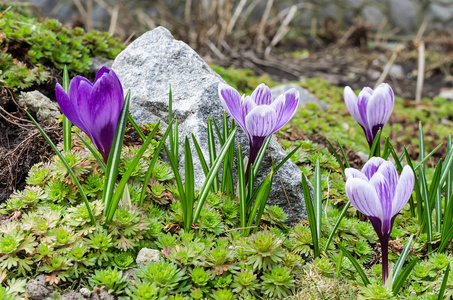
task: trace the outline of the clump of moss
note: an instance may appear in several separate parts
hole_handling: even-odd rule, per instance
[[[32,17],[19,14],[11,10],[0,15],[0,46],[7,51],[0,54],[0,83],[15,90],[27,88],[35,84],[45,83],[50,77],[49,68],[55,68],[61,71],[66,65],[70,74],[85,75],[89,74],[90,57],[98,56],[113,59],[125,47],[118,38],[111,37],[109,33],[104,33],[96,31],[85,33],[82,28],[69,29],[56,20],[46,19],[39,21]]]

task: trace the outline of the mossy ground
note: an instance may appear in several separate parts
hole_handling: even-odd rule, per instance
[[[0,229],[0,299],[15,299],[25,297],[25,282],[41,273],[45,274],[56,292],[61,294],[75,287],[103,288],[120,298],[147,299],[183,299],[189,297],[196,299],[251,299],[255,298],[325,299],[436,299],[445,269],[452,261],[450,247],[445,254],[434,254],[428,251],[426,236],[420,234],[407,260],[421,257],[399,295],[392,295],[390,291],[380,287],[380,255],[376,236],[369,222],[352,208],[340,223],[334,242],[320,258],[314,259],[311,235],[307,221],[289,229],[284,223],[286,217],[278,207],[268,207],[263,217],[259,233],[249,238],[242,237],[237,230],[238,203],[236,198],[212,194],[208,199],[197,228],[190,232],[181,231],[182,217],[177,193],[173,184],[171,171],[164,161],[160,162],[148,187],[145,207],[123,207],[117,213],[112,224],[103,227],[102,204],[99,200],[102,193],[102,172],[87,150],[75,139],[75,149],[66,156],[89,194],[98,225],[91,226],[77,191],[58,159],[33,167],[28,174],[26,188],[15,192],[3,206]],[[278,141],[289,151],[297,145],[303,145],[292,159],[310,179],[313,174],[314,164],[318,158],[321,164],[323,189],[323,223],[321,245],[325,245],[327,238],[347,200],[344,194],[344,181],[337,163],[326,146],[325,137],[341,141],[359,169],[363,163],[354,153],[360,151],[367,153],[367,145],[363,132],[348,113],[342,99],[343,88],[333,86],[320,79],[312,78],[300,84],[330,106],[326,110],[311,104],[298,110],[292,121],[277,134]],[[427,152],[445,141],[450,130],[453,113],[445,99],[425,99],[419,106],[397,97],[393,114],[383,133],[393,141],[398,154],[409,144],[412,158],[417,159],[419,122],[423,125]],[[392,234],[390,260],[395,263],[410,234],[418,234],[420,227],[407,209],[398,217]],[[268,77],[255,77],[252,71],[229,69],[212,66],[224,79],[243,93],[249,94],[261,81],[271,86],[279,84]],[[130,282],[122,271],[134,267],[136,254],[143,246],[161,250],[161,262],[147,265],[136,269],[136,277]],[[335,244],[340,242],[362,263],[373,284],[364,288],[352,264],[344,257],[340,260]],[[146,170],[146,161],[153,155],[154,143],[146,153],[129,184],[133,204],[138,199],[141,178]],[[120,172],[125,169],[140,142],[136,137],[125,144]],[[435,165],[440,157],[444,157],[446,148],[442,146],[428,161],[428,166]],[[451,272],[447,282],[447,297],[452,296],[453,278]],[[439,239],[436,235],[430,243],[432,247],[437,247]],[[428,174],[432,174],[432,168],[427,168]]]

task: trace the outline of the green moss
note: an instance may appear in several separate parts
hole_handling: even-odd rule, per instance
[[[107,33],[103,33],[96,31],[86,33],[80,28],[70,29],[64,26],[56,20],[46,19],[39,21],[34,17],[22,15],[13,11],[15,8],[4,13],[0,18],[0,46],[8,51],[0,54],[0,83],[15,90],[27,88],[33,85],[46,83],[50,76],[50,68],[61,70],[66,66],[72,75],[89,75],[90,57],[98,56],[113,59],[124,47],[119,39],[112,37]]]

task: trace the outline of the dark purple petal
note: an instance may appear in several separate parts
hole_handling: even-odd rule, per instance
[[[275,132],[285,125],[295,114],[299,105],[299,99],[300,101],[299,92],[293,88],[278,97],[271,105],[277,113],[277,124],[274,129],[274,133]]]
[[[370,181],[372,177],[377,171],[381,165],[381,164],[385,162],[385,160],[379,157],[373,157],[367,161],[363,167],[361,171]]]
[[[390,117],[393,109],[394,101],[394,97],[393,92],[391,88],[388,84],[381,84],[374,90],[369,100],[366,108],[367,120],[369,128],[371,129],[375,126],[378,130],[379,127],[384,127]]]
[[[75,100],[69,98],[67,94],[64,90],[61,85],[57,83],[55,90],[56,96],[57,101],[63,114],[69,119],[69,121],[82,130],[82,131],[87,132],[87,129],[80,118],[78,112],[78,108],[76,105],[76,101],[73,101]]]
[[[262,106],[257,106],[246,116],[245,121],[247,130],[251,137],[267,137],[271,135],[274,131],[276,125],[277,119],[277,115],[274,109],[269,106],[264,105]]]
[[[375,217],[382,219],[382,207],[375,190],[371,184],[359,178],[352,178],[347,181],[345,187],[345,191],[349,200],[354,207],[362,213],[368,216]]]
[[[94,83],[95,83],[100,79],[102,75],[107,74],[114,73],[113,71],[104,66],[102,66],[98,71],[96,74],[96,79],[95,77]]]
[[[392,200],[393,200],[389,185],[386,177],[382,173],[378,172],[371,178],[370,183],[375,190],[378,198],[381,204],[382,212],[382,219],[381,217],[382,225],[382,232],[389,232],[390,228],[390,223],[392,208]]]
[[[409,166],[405,166],[402,172],[397,184],[395,196],[393,200],[392,206],[392,217],[395,217],[403,208],[406,204],[410,197],[414,188],[414,174],[412,170]]]
[[[78,105],[77,98],[78,100],[79,87],[82,82],[90,86],[92,86],[92,83],[88,80],[85,78],[81,76],[76,76],[71,80],[69,88],[69,97],[74,104],[75,105],[77,106]]]
[[[270,89],[263,83],[261,83],[253,92],[251,96],[254,101],[257,105],[270,105],[272,102],[272,95]]]
[[[108,157],[114,136],[119,116],[124,102],[122,88],[114,77],[107,74],[105,74],[93,86],[90,96],[90,109],[86,112],[91,121],[91,132],[93,141],[96,145],[99,151],[103,154],[104,158]]]
[[[243,100],[241,96],[235,89],[228,85],[223,83],[219,83],[218,90],[219,95],[220,99],[225,111],[230,114],[243,129],[246,130],[245,121],[245,117],[242,113],[242,105]]]
[[[345,170],[345,174],[346,180],[350,179],[351,178],[359,178],[363,180],[368,182],[369,181],[367,177],[361,172],[356,169],[352,168],[346,168]]]
[[[358,109],[358,99],[356,95],[352,89],[348,86],[344,88],[344,98],[345,104],[348,110],[351,115],[355,120],[358,123],[363,127],[364,123]]]

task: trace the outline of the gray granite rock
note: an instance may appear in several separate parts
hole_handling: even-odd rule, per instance
[[[206,64],[196,52],[183,42],[175,40],[168,30],[161,26],[144,34],[133,42],[115,58],[113,69],[121,80],[124,90],[131,89],[131,112],[138,123],[155,122],[160,119],[165,128],[168,117],[168,94],[170,83],[172,87],[174,117],[178,119],[180,135],[180,149],[183,149],[182,144],[186,135],[194,134],[200,144],[205,157],[208,157],[206,121],[210,115],[220,122],[223,111],[218,94],[218,84],[225,81]],[[301,173],[299,169],[292,161],[288,161],[279,172],[297,222],[306,218],[305,204],[301,187]],[[279,204],[291,216],[290,210],[278,176],[275,176],[270,197],[268,204]],[[197,188],[201,187],[204,181],[204,175],[196,153],[193,148],[195,171],[195,183]],[[274,139],[270,142],[271,154],[278,163],[287,154]],[[237,130],[236,141],[242,145],[244,153],[248,153],[248,141],[241,128]],[[270,170],[271,160],[267,156],[263,163],[258,181],[261,181]],[[184,174],[183,162],[184,158],[183,151],[180,151],[180,172]]]
[[[53,122],[57,118],[61,115],[61,113],[56,103],[53,102],[47,97],[38,91],[32,91],[30,92],[22,92],[19,98],[19,104],[25,106],[28,110],[36,115],[37,120],[41,122],[41,121],[49,123]]]
[[[51,290],[48,286],[46,282],[46,275],[42,274],[31,280],[26,284],[26,291],[28,295],[28,299],[33,300],[42,300],[47,298],[51,296],[52,295],[52,291]]]
[[[137,266],[141,266],[146,265],[151,262],[158,262],[160,259],[160,253],[158,250],[146,248],[142,248],[139,252],[137,256],[136,261]]]
[[[300,101],[299,106],[303,106],[308,103],[313,103],[317,104],[320,108],[324,109],[328,107],[328,104],[318,99],[315,95],[311,94],[308,90],[295,83],[291,83],[287,84],[284,84],[276,86],[271,88],[271,92],[274,99],[288,90],[292,88],[298,89],[300,97]]]

